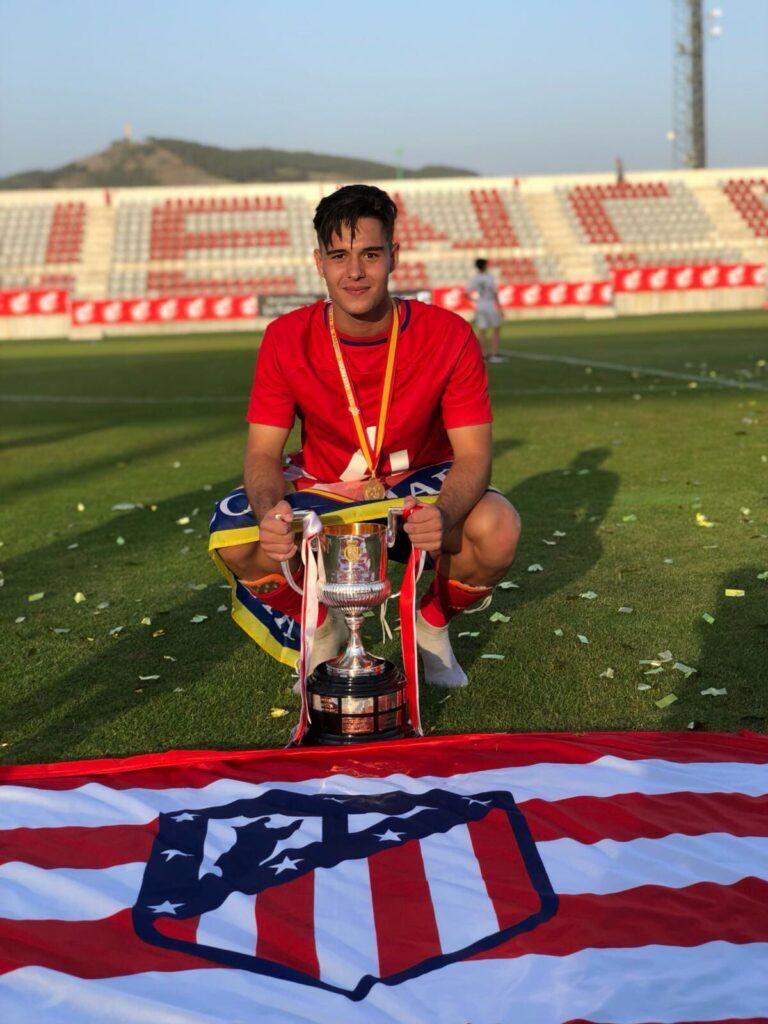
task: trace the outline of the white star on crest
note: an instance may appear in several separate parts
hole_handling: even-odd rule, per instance
[[[400,837],[406,833],[395,832],[388,828],[384,834],[373,834],[383,842],[386,841],[400,842]]]
[[[279,874],[287,870],[296,870],[297,863],[301,862],[301,858],[294,860],[292,860],[287,854],[279,864],[267,865],[272,868]]]
[[[173,816],[172,821],[178,822],[193,821],[198,816],[188,813],[190,812],[184,812],[176,816]]]
[[[166,856],[166,863],[178,856],[185,857],[191,857],[194,855],[175,849],[168,849],[161,851],[161,855]]]
[[[184,906],[184,903],[174,904],[167,900],[159,905],[149,905],[149,909],[153,910],[156,914],[163,913],[167,913],[175,916],[177,908]]]

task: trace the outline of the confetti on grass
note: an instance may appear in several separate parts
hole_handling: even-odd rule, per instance
[[[86,596],[82,592],[78,592],[74,595],[73,599],[76,604],[82,603],[86,601]]]
[[[589,642],[588,638],[585,635],[581,634],[577,634],[577,638],[581,644],[588,644]]]
[[[207,620],[208,616],[201,614],[197,614],[190,619],[190,622],[194,624],[198,624],[203,622]]]
[[[519,589],[519,584],[509,581],[503,581],[497,584],[497,588],[502,590],[513,589]]]
[[[543,566],[538,563],[534,563],[529,565],[527,569],[528,572],[543,572]]]
[[[732,598],[740,598],[745,596],[745,592],[743,589],[735,588],[726,588],[724,591],[724,596]]]
[[[677,696],[673,693],[671,693],[654,702],[657,707],[661,709],[665,708],[669,706],[678,700]]]
[[[756,578],[760,580],[768,580],[768,571],[758,573]]]
[[[273,718],[277,718],[282,717],[288,714],[288,711],[285,709],[277,707],[270,708],[270,716]]]
[[[702,614],[702,619],[709,624],[713,624],[715,621],[715,619],[710,613],[706,612]]]
[[[466,637],[475,638],[479,636],[479,632],[475,631],[476,632],[468,631],[458,632],[458,638]]]
[[[149,675],[139,675],[139,681],[154,681],[160,679],[160,674],[151,674]]]
[[[672,666],[673,670],[677,670],[683,674],[685,679],[689,678],[693,674],[697,672],[697,669],[684,663],[678,661]]]
[[[614,679],[615,675],[615,671],[612,667],[608,667],[600,674],[600,678]]]
[[[558,628],[554,630],[554,635],[561,637],[565,634],[564,633],[563,629],[559,628]]]
[[[38,592],[28,595],[27,599],[29,603],[33,603],[43,599],[45,595],[45,592]]]
[[[506,655],[500,654],[495,654],[485,653],[481,655],[481,659],[494,660],[504,660]]]
[[[715,523],[709,520],[706,515],[701,512],[697,512],[695,516],[695,520],[698,525],[704,528],[713,528],[715,525]]]
[[[124,546],[126,542],[124,538],[122,536],[118,536],[116,539],[116,544],[119,546]]]
[[[597,593],[589,589],[588,591],[580,593],[578,597],[589,600],[593,600],[597,598]]]
[[[510,620],[510,616],[509,616],[497,611],[490,616],[489,621],[494,622],[508,623]]]
[[[727,688],[719,688],[710,687],[701,691],[701,695],[716,696],[722,696],[727,695]]]
[[[176,519],[176,524],[182,526],[187,526],[190,522],[190,516],[184,516]]]
[[[633,613],[634,609],[629,606],[622,606],[617,609],[619,613],[629,614]]]

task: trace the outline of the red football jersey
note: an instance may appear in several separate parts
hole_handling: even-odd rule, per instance
[[[399,303],[400,327],[393,395],[377,474],[386,475],[436,463],[453,457],[446,429],[492,422],[486,372],[479,344],[467,322],[454,313],[421,302],[401,299]],[[291,428],[297,414],[301,421],[301,465],[305,473],[322,482],[362,480],[369,474],[359,445],[332,346],[327,320],[328,304],[322,300],[278,318],[266,328],[258,356],[247,417],[248,422]],[[361,339],[338,336],[371,443],[378,419],[388,337]]]

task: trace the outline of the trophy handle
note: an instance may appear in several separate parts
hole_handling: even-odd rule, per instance
[[[387,515],[387,526],[385,535],[387,547],[392,547],[396,539],[398,524],[398,518],[407,519],[412,512],[416,511],[424,506],[417,504],[409,509],[399,508],[389,508]]]
[[[313,540],[322,530],[322,523],[314,510],[308,509],[293,509],[293,522],[301,521],[303,525],[302,529],[305,537],[308,533]],[[292,589],[299,594],[303,596],[303,588],[297,585],[294,579],[292,570],[288,561],[281,561],[280,565],[282,573]]]

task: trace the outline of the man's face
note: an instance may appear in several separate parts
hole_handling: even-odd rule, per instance
[[[374,320],[386,314],[389,308],[388,285],[389,274],[395,269],[398,259],[398,243],[388,244],[383,225],[376,218],[361,218],[357,223],[353,239],[348,225],[343,225],[341,235],[334,234],[327,249],[321,247],[315,250],[314,255],[318,271],[324,279],[335,309],[350,318],[362,320]]]

